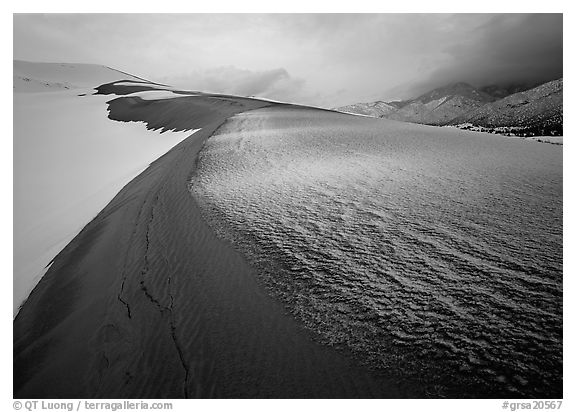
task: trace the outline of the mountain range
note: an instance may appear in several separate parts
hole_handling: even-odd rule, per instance
[[[338,111],[408,122],[439,126],[454,126],[465,129],[523,136],[561,136],[563,132],[563,79],[558,79],[534,87],[517,85],[507,87],[493,86],[477,88],[467,83],[459,82],[438,88],[412,99],[400,101],[359,103],[337,108]]]

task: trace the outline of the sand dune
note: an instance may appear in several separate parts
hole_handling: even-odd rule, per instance
[[[13,87],[15,92],[23,93],[30,92],[47,92],[61,90],[94,87],[104,83],[121,80],[127,80],[140,82],[145,80],[104,66],[93,64],[43,63],[14,60],[13,67]]]
[[[14,201],[16,206],[14,214],[14,311],[16,311],[43,273],[43,269],[51,260],[118,192],[122,187],[146,168],[150,163],[194,131],[188,128],[177,133],[161,133],[148,131],[143,124],[116,122],[107,118],[106,103],[110,96],[94,96],[89,88],[36,93],[14,93]]]
[[[201,129],[179,143],[126,185],[56,257],[14,320],[14,392],[16,398],[371,398],[432,396],[439,383],[453,382],[455,374],[443,367],[442,380],[435,373],[421,374],[422,380],[402,378],[401,370],[420,355],[436,363],[436,355],[416,351],[413,345],[406,354],[387,350],[393,338],[382,336],[386,328],[362,329],[363,322],[375,318],[370,312],[353,325],[334,323],[316,306],[331,308],[321,300],[330,297],[326,289],[319,288],[322,297],[307,305],[312,317],[298,316],[289,302],[285,307],[277,298],[289,298],[299,284],[290,278],[275,297],[264,285],[266,278],[256,274],[254,267],[268,276],[277,266],[251,266],[232,244],[218,237],[202,218],[201,209],[192,195],[198,155],[207,138],[215,136],[203,154],[214,153],[214,145],[222,144],[223,165],[218,167],[215,192],[238,194],[236,206],[228,209],[243,226],[248,222],[243,213],[265,201],[272,202],[293,184],[321,182],[320,192],[327,190],[326,179],[345,184],[347,180],[370,179],[391,183],[398,181],[401,193],[405,188],[403,179],[433,151],[432,166],[415,173],[414,183],[431,178],[429,188],[441,188],[440,200],[447,198],[438,182],[446,180],[446,152],[458,159],[458,150],[481,146],[485,156],[502,149],[514,154],[513,146],[527,143],[496,138],[488,135],[351,116],[324,110],[240,97],[164,89],[137,81],[110,82],[96,88],[99,95],[91,97],[107,100],[109,119],[162,132]],[[381,296],[401,284],[394,294],[393,312],[411,300],[400,280],[387,286]],[[356,339],[365,339],[379,362],[377,367],[354,346]],[[466,389],[457,396],[503,392],[478,391],[476,379],[454,383]],[[551,159],[559,154],[557,148],[530,145]],[[414,322],[410,314],[433,301],[424,293],[424,302],[413,305],[405,323]],[[412,236],[407,243],[408,259],[400,262],[402,267],[413,261],[414,245]],[[373,174],[385,162],[395,174]],[[237,171],[248,182],[248,186],[236,185]],[[292,162],[294,153],[308,157],[304,163]],[[381,256],[385,240],[377,243],[375,256]],[[329,198],[327,204],[342,202],[337,196]],[[454,185],[459,190],[475,179]],[[261,196],[254,189],[266,182]],[[377,185],[369,184],[365,193],[372,193]],[[324,257],[329,253],[325,244],[320,246]],[[308,201],[305,195],[297,197],[297,203]],[[336,310],[350,315],[340,303]],[[404,227],[422,219],[412,217]],[[327,334],[318,324],[333,328]],[[244,162],[252,159],[256,162],[246,167]],[[397,160],[406,156],[406,166]],[[158,92],[162,98],[149,99]],[[432,335],[423,336],[428,344]],[[486,168],[479,167],[481,178]],[[499,140],[500,147],[489,144]],[[414,205],[403,208],[410,212]]]
[[[204,96],[164,100],[153,102],[131,97],[114,99],[110,105],[110,118],[146,121],[151,128],[203,128],[156,161],[121,191],[56,258],[14,321],[14,388],[16,397],[159,398],[178,397],[383,397],[398,396],[394,385],[373,376],[342,354],[318,344],[257,284],[251,268],[227,243],[219,240],[201,218],[199,210],[188,190],[188,182],[194,170],[196,156],[204,141],[232,114],[264,106],[270,103],[231,97]]]
[[[14,314],[43,274],[50,261],[118,192],[122,187],[140,173],[153,161],[194,131],[190,129],[167,133],[149,132],[141,122],[129,123],[109,120],[106,101],[118,95],[94,95],[95,89],[103,82],[119,83],[140,88],[145,84],[151,90],[133,94],[143,99],[152,100],[184,96],[158,84],[147,82],[134,76],[103,66],[87,64],[63,64],[14,61],[14,205],[14,293],[13,306]]]
[[[236,115],[208,139],[200,155],[192,189],[205,217],[222,238],[229,239],[258,270],[259,279],[284,303],[293,315],[330,345],[347,347],[373,367],[392,373],[412,397],[561,397],[562,338],[561,333],[562,225],[562,148],[498,136],[301,109],[270,107]]]

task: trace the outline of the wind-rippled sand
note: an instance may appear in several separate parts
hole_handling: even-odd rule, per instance
[[[310,338],[311,334],[259,285],[251,267],[227,242],[221,240],[203,220],[199,209],[189,191],[189,180],[195,169],[197,155],[204,141],[233,114],[273,104],[252,99],[218,95],[197,95],[171,99],[148,100],[133,96],[117,97],[108,102],[109,119],[123,121],[144,121],[149,129],[171,130],[201,129],[178,144],[125,186],[103,210],[59,253],[14,319],[14,396],[20,398],[353,398],[386,398],[403,396],[395,381],[378,376],[349,357]],[[109,84],[98,88],[114,93],[134,91],[132,87]]]
[[[192,181],[192,191],[205,216],[221,237],[231,240],[260,271],[262,280],[321,341],[352,350],[359,359],[414,390],[414,396],[562,397],[562,148],[496,136],[290,108],[266,108],[235,115],[207,141],[199,157],[199,168]]]

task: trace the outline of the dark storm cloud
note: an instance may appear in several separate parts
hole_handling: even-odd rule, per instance
[[[432,71],[427,79],[417,83],[412,91],[421,92],[456,81],[464,81],[480,86],[496,84],[500,85],[519,84],[535,84],[563,77],[563,42],[562,38],[563,24],[562,14],[518,15],[503,14],[491,17],[486,23],[476,28],[446,49],[450,58],[448,62]],[[461,19],[460,15],[454,19]]]
[[[174,86],[196,90],[219,93],[223,93],[247,96],[252,95],[271,98],[281,98],[285,96],[289,93],[292,97],[300,92],[305,82],[301,79],[294,78],[283,68],[261,71],[253,71],[237,68],[233,66],[225,66],[201,71],[195,71],[185,76],[174,76],[167,79]]]
[[[417,93],[452,82],[465,81],[477,85],[505,83],[529,83],[551,80],[562,76],[562,15],[497,14],[163,14],[140,14],[136,15],[14,15],[14,58],[25,60],[96,63],[108,65],[139,76],[178,86],[210,91],[253,95],[328,107],[334,107],[357,102],[412,97]]]

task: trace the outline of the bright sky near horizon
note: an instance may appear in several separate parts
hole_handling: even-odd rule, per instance
[[[258,96],[280,100],[331,107],[362,101],[407,98],[450,82],[465,81],[478,85],[539,82],[562,77],[562,14],[14,14],[14,58],[33,61],[103,64],[148,79],[190,89]]]

